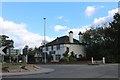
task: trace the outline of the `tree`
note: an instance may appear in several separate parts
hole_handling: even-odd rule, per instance
[[[120,54],[119,55],[120,51],[120,46],[119,48],[120,42],[120,36],[119,38],[120,30],[120,14],[116,13],[113,18],[113,21],[109,23],[109,24],[108,28],[106,25],[101,26],[103,27],[95,28],[96,29],[92,28],[93,29],[87,30],[84,34],[84,39],[87,44],[86,49],[86,55],[88,59],[92,59],[90,58],[93,57],[97,59],[101,59],[103,56],[107,58],[105,59],[109,62],[120,62],[119,58]]]
[[[8,37],[9,39],[9,37],[5,35],[1,35],[1,39],[0,43],[1,41],[1,46],[5,46],[9,48],[11,47],[15,47],[13,46],[14,42],[15,41],[7,39]]]
[[[28,45],[25,45],[24,49],[23,47],[23,55],[27,55],[28,53],[28,49],[29,49]]]
[[[120,58],[119,60],[120,54],[119,55],[120,51],[120,45],[119,47],[120,43],[120,36],[119,38],[120,32],[120,14],[118,13],[116,13],[113,18],[114,18],[113,22],[111,23],[110,24],[110,29],[109,30],[111,31],[111,35],[108,36],[112,39],[113,43],[113,56],[115,60],[115,61],[120,62]],[[107,35],[108,35],[108,34],[107,33]]]
[[[66,62],[72,62],[77,61],[77,59],[75,53],[72,51],[70,55],[67,53],[69,53],[69,49],[70,48],[66,47],[66,50],[64,54],[63,53],[63,58],[59,61]]]
[[[50,63],[51,60],[53,60],[53,58],[52,54],[48,54],[47,59]]]
[[[69,62],[69,53],[68,55],[69,51],[69,49],[70,48],[66,47],[66,50],[64,54],[63,53],[63,58],[59,61],[65,62]]]
[[[25,45],[25,46],[22,51],[23,53],[23,58],[22,59],[24,63],[27,63],[28,61],[28,49],[29,49],[28,45]]]
[[[69,55],[68,56],[69,50],[68,46],[67,48],[66,46],[66,50],[64,54],[63,55],[64,57],[68,57]]]
[[[34,48],[28,48],[28,53],[27,51],[28,59],[28,63],[34,63],[35,62],[35,58],[34,57],[35,53],[40,53],[41,51],[40,52],[41,49],[36,47]]]
[[[75,53],[72,51],[69,57],[69,61],[72,62],[77,61],[77,59]]]
[[[100,54],[99,50],[102,45],[101,46],[103,39],[103,33],[101,32],[103,28],[99,28],[95,29],[91,29],[85,32],[84,35],[84,39],[87,44],[86,49],[86,55],[88,59],[91,59],[91,57],[95,57],[97,59],[101,59],[102,55],[103,54]]]
[[[7,56],[4,58],[9,57],[9,62],[11,62],[10,49],[11,48],[15,47],[14,46],[14,41],[12,40],[7,39],[8,37],[9,39],[9,37],[5,35],[1,35],[0,38],[1,38],[0,41],[0,46],[6,46],[6,48],[2,51],[5,52],[7,55],[7,48],[9,51],[9,56]]]

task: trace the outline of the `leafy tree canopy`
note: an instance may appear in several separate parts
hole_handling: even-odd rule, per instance
[[[120,55],[119,56],[120,50],[120,36],[119,38],[120,32],[120,14],[116,13],[113,18],[113,21],[109,23],[109,26],[104,25],[101,27],[93,29],[95,28],[93,28],[89,30],[87,30],[84,34],[84,39],[87,44],[86,49],[86,54],[88,59],[92,59],[90,58],[93,57],[96,59],[102,59],[103,56],[105,56],[108,62],[120,62],[118,58]]]

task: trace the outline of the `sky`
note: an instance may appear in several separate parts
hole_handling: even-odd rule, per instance
[[[104,23],[109,22],[113,20],[113,16],[117,11],[118,13],[118,2],[3,2],[1,3],[0,4],[2,5],[0,9],[2,11],[2,15],[0,15],[0,34],[4,34],[9,36],[10,38],[14,40],[15,47],[18,48],[22,48],[26,45],[28,45],[31,47],[40,46],[42,42],[44,39],[44,19],[42,18],[46,18],[46,40],[49,42],[55,39],[55,38],[63,36],[68,34],[69,31],[73,31],[74,35],[74,38],[78,39],[78,34],[81,30],[81,32],[85,32],[87,30],[92,27],[97,27]]]

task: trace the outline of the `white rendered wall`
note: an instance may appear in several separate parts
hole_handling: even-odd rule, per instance
[[[76,55],[77,53],[77,57],[79,57],[80,53],[82,56],[85,56],[84,46],[82,45],[70,44],[65,44],[64,47],[65,45],[65,50],[66,52],[66,47],[70,48],[69,49],[69,54],[71,54],[72,50]]]
[[[65,51],[64,45],[60,45],[60,49],[59,50],[55,50],[56,52],[56,54],[60,54],[62,56]]]
[[[61,48],[57,50],[57,46],[55,45],[53,46],[53,50],[52,50],[50,45],[48,48],[48,51],[45,50],[47,49],[43,48],[43,52],[47,52],[49,55],[50,50],[51,51],[55,51],[55,55],[59,55],[57,54],[61,55],[61,59],[62,58],[64,53],[65,53],[67,46],[69,49],[69,53],[67,54],[71,54],[72,50],[76,55],[77,53],[77,57],[79,57],[80,53],[82,56],[85,56],[84,46],[83,45],[73,44],[61,44],[60,47]]]
[[[60,54],[62,56],[65,51],[64,45],[61,44],[60,47],[61,48],[57,50],[57,45],[55,45],[53,46],[53,50],[52,50],[50,45],[48,48],[48,51],[46,51],[45,47],[43,48],[43,52],[47,52],[49,54],[49,50],[50,51],[55,51],[55,54]]]

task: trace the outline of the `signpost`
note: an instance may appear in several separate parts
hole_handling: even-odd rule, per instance
[[[6,46],[2,46],[1,48],[0,46],[0,55],[4,55],[6,54],[2,51],[4,50]]]
[[[2,51],[4,50],[6,46],[2,46],[1,48],[0,46],[0,58],[2,59],[0,59],[3,64],[4,61],[4,57],[5,53]]]

